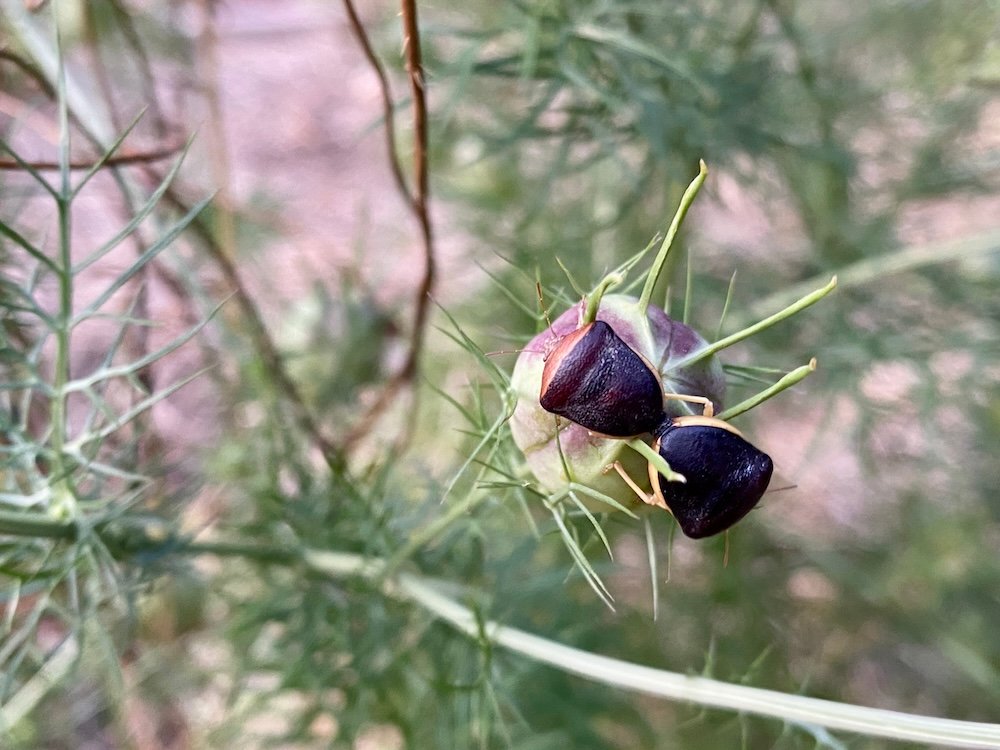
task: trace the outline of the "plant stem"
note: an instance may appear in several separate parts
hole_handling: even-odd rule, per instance
[[[694,364],[730,346],[754,335],[786,319],[817,302],[831,292],[837,285],[837,279],[835,275],[825,286],[808,294],[782,310],[758,322],[692,353],[683,358],[669,364],[669,370],[677,370]]]
[[[654,623],[658,619],[659,601],[659,592],[658,557],[655,544],[652,527],[648,513],[643,518],[643,525],[647,550],[648,564],[650,572],[652,600],[652,615]]]
[[[73,523],[57,519],[49,515],[29,512],[23,513],[7,511],[0,511],[0,535],[71,540],[75,539],[77,535],[77,529]]]
[[[176,156],[184,147],[183,142],[174,142],[165,146],[128,152],[108,157],[101,161],[101,169],[160,161]],[[23,170],[26,164],[37,171],[46,171],[61,170],[61,165],[58,161],[34,160],[27,162],[23,162],[16,159],[0,159],[0,171],[8,171]],[[69,163],[69,169],[74,171],[93,170],[96,160],[84,158]]]
[[[595,321],[604,295],[611,289],[620,285],[624,280],[624,276],[619,273],[611,273],[604,277],[587,297],[586,304],[580,322],[581,327]]]
[[[487,638],[493,643],[534,660],[607,685],[669,699],[775,718],[790,723],[844,730],[860,734],[959,747],[991,748],[1000,750],[1000,725],[921,716],[793,695],[661,670],[588,652],[491,621],[483,621],[472,610],[443,595],[424,578],[406,573],[392,574],[384,560],[335,551],[291,549],[271,545],[219,542],[181,542],[172,549],[177,554],[210,554],[284,565],[304,565],[310,572],[335,578],[359,576],[371,581],[380,581],[384,594],[412,601],[473,639]],[[37,514],[0,514],[0,533],[72,539],[75,527]],[[130,550],[163,548],[171,539],[156,540],[142,533]]]
[[[669,465],[661,455],[652,449],[653,448],[639,438],[635,438],[627,441],[627,445],[641,455],[654,466],[657,470],[667,481],[686,482],[686,478],[681,474],[670,469]]]
[[[327,465],[335,472],[342,471],[344,463],[342,453],[321,430],[287,370],[256,303],[243,281],[232,258],[226,255],[215,234],[203,221],[193,225],[212,258],[234,291],[234,299],[240,308],[246,326],[244,330],[250,338],[280,398],[290,406],[295,422],[321,453]],[[46,82],[66,79],[65,71],[59,63],[58,52],[34,25],[32,15],[21,0],[0,0],[0,10],[15,32],[19,43],[28,49],[37,63],[39,74]],[[64,86],[63,98],[67,117],[72,116],[80,131],[101,152],[105,152],[107,144],[115,141],[114,130],[81,87],[69,80]],[[167,187],[164,196],[185,215],[192,208],[173,188]],[[155,182],[162,182],[163,176],[154,171],[149,171]],[[126,199],[131,200],[130,191],[119,181]],[[42,86],[54,90],[58,86]]]
[[[806,697],[671,672],[595,654],[492,621],[485,621],[470,609],[445,596],[421,577],[402,573],[394,579],[385,580],[383,589],[387,595],[411,600],[473,639],[483,638],[536,661],[608,685],[668,699],[770,717],[794,724],[844,730],[859,734],[957,747],[1000,748],[1000,725],[922,716]],[[305,555],[306,562],[314,571],[335,577],[358,575],[371,579],[383,574],[379,561],[337,552],[316,552]]]
[[[248,543],[218,542],[191,542],[181,545],[180,550],[185,553],[194,555],[203,554],[210,554],[222,557],[239,557],[259,562],[289,565],[299,562],[304,558],[302,552],[296,548],[291,549],[272,546]]]
[[[237,254],[236,221],[233,195],[230,147],[225,130],[225,120],[219,88],[220,81],[219,44],[214,13],[215,4],[207,0],[201,0],[201,27],[195,38],[195,51],[198,66],[201,70],[202,94],[207,110],[205,129],[209,156],[209,167],[212,183],[216,188],[214,209],[217,242],[226,258],[235,259]]]
[[[838,287],[851,288],[884,281],[889,276],[934,265],[987,255],[1000,251],[1000,232],[994,231],[969,236],[958,240],[931,243],[903,248],[885,253],[879,253],[837,269]],[[786,305],[823,282],[823,276],[816,276],[752,302],[744,313],[737,317],[737,325],[749,315],[760,315],[767,310]]]
[[[413,105],[414,147],[414,187],[412,193],[408,190],[404,193],[410,197],[410,208],[419,225],[424,265],[423,273],[415,296],[413,320],[408,349],[404,363],[383,387],[379,396],[358,420],[340,444],[347,451],[372,430],[373,423],[395,398],[396,394],[406,385],[411,385],[417,372],[425,338],[430,304],[437,272],[434,230],[430,209],[428,125],[428,113],[426,93],[426,79],[423,64],[416,0],[401,0],[401,13],[403,28],[403,46]],[[409,420],[398,442],[401,451],[410,445],[417,409],[418,390],[411,389],[412,402],[409,412]],[[364,46],[368,48],[363,27],[352,18],[352,26]],[[394,148],[390,148],[390,160],[394,162],[393,171],[399,170]],[[370,62],[374,62],[376,76],[380,76],[376,58],[365,49]],[[383,89],[383,102],[388,96],[388,89]],[[387,120],[387,126],[391,126],[391,120]]]
[[[157,520],[144,526],[134,525],[123,528],[115,528],[107,524],[97,524],[93,530],[105,543],[120,551],[115,557],[122,558],[152,551],[169,549],[172,553],[190,555],[210,554],[222,557],[239,557],[259,562],[289,565],[299,562],[302,558],[301,549],[242,542],[193,541],[185,537],[159,531]],[[0,535],[73,541],[80,537],[80,529],[75,523],[58,519],[43,513],[0,511]]]
[[[647,312],[654,290],[670,251],[672,244],[691,205],[707,176],[707,167],[704,161],[699,160],[699,173],[689,185],[683,195],[667,232],[658,250],[657,255],[646,279],[638,304],[641,313],[645,316]]]
[[[415,200],[404,177],[396,144],[395,107],[387,74],[370,41],[352,0],[343,0],[352,31],[357,39],[370,66],[377,78],[382,102],[384,131],[389,164],[397,189],[404,200],[411,207],[415,206]]]
[[[0,707],[0,736],[9,736],[10,730],[23,720],[38,704],[50,690],[63,682],[77,662],[81,651],[81,645],[76,636],[70,635],[55,648],[41,667],[23,686]]]
[[[67,398],[66,385],[70,377],[70,360],[74,286],[71,235],[71,211],[73,196],[71,181],[70,156],[71,135],[69,125],[65,63],[58,20],[56,24],[57,46],[57,85],[58,117],[60,133],[59,150],[60,187],[56,199],[58,222],[59,257],[57,275],[59,291],[59,309],[55,334],[56,348],[50,409],[52,444],[54,464],[53,509],[62,516],[73,518],[76,513],[75,493],[65,459],[65,444],[68,429],[66,408]]]
[[[716,416],[721,419],[729,420],[746,412],[788,388],[796,384],[815,371],[817,363],[814,357],[808,364],[800,367],[788,373],[771,386],[738,404],[725,410]]]
[[[384,567],[383,575],[388,578],[417,551],[435,538],[459,518],[475,509],[477,505],[492,495],[488,492],[480,491],[472,491],[461,501],[453,504],[447,512],[411,535],[407,542],[390,558]]]
[[[719,321],[713,340],[717,340],[720,338],[723,326],[725,322],[734,293],[737,275],[737,271],[734,270],[729,283],[728,289]]]

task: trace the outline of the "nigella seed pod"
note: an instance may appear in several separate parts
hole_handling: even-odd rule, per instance
[[[744,439],[736,430],[721,420],[703,417],[682,417],[674,420],[667,420],[657,432],[653,447],[668,463],[671,469],[683,475],[686,482],[668,482],[650,465],[649,472],[655,498],[663,502],[675,517],[684,534],[693,538],[703,538],[717,534],[733,526],[755,507],[766,490],[773,471],[771,458]]]
[[[544,369],[568,337],[586,328],[580,322],[584,307],[582,303],[570,308],[527,344],[515,364],[510,384],[517,394],[517,403],[510,422],[512,434],[540,488],[553,493],[562,489],[571,478],[628,506],[635,506],[640,502],[633,491],[616,473],[604,471],[616,461],[648,491],[646,461],[620,438],[612,438],[547,411],[540,402]],[[691,366],[675,369],[675,363],[708,344],[691,328],[668,317],[663,310],[651,304],[644,315],[633,296],[606,293],[601,300],[596,319],[607,324],[618,339],[642,361],[649,363],[659,378],[663,392],[705,395],[720,410],[725,392],[725,380],[720,361],[715,356],[704,359]],[[688,409],[676,401],[666,400],[666,415],[679,416]],[[593,506],[607,511],[607,506]]]
[[[539,401],[545,410],[564,417],[594,432],[613,437],[630,437],[653,431],[665,418],[663,393],[658,372],[623,341],[605,321],[597,320],[564,337],[548,357],[543,370]]]

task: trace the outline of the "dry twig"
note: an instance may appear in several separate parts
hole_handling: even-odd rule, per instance
[[[424,258],[424,272],[416,294],[413,324],[407,356],[401,368],[389,380],[377,398],[360,418],[344,440],[344,448],[349,448],[368,432],[372,423],[387,407],[402,388],[413,380],[422,350],[436,269],[433,230],[429,212],[428,147],[428,126],[425,81],[415,0],[402,0],[402,12],[406,66],[413,96],[415,189],[411,192],[407,187],[396,148],[392,96],[384,69],[376,56],[351,0],[344,0],[351,26],[379,81],[383,105],[390,166],[399,189],[419,224]],[[411,416],[417,412],[415,406],[410,412]],[[400,442],[404,445],[410,442],[405,439]]]
[[[353,31],[373,71],[378,78],[380,95],[382,100],[387,152],[389,156],[389,165],[398,189],[407,204],[412,208],[414,200],[402,171],[395,138],[395,118],[394,107],[390,85],[387,75],[370,42],[351,0],[344,0],[345,8]]]
[[[102,169],[159,161],[177,155],[184,147],[186,141],[179,141],[170,145],[143,151],[134,151],[122,153],[110,157],[101,165]],[[61,165],[56,161],[26,161],[27,165],[39,171],[59,170]],[[78,160],[70,162],[69,168],[73,170],[90,170],[98,160]],[[0,170],[19,170],[24,168],[22,163],[9,159],[0,159]]]

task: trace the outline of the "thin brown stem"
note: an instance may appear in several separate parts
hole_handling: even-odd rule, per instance
[[[50,83],[41,70],[30,61],[9,49],[0,49],[0,60],[5,60],[11,62],[21,69],[24,74],[31,78],[47,97],[53,100],[56,98],[56,92],[54,86]]]
[[[101,166],[101,169],[153,162],[162,160],[178,154],[183,148],[186,141],[179,141],[173,144],[144,151],[135,151],[122,153],[107,158]],[[60,166],[57,161],[25,161],[29,166],[40,171],[58,170]],[[78,160],[70,162],[69,168],[73,170],[90,170],[96,161]],[[8,159],[0,159],[0,170],[19,170],[24,168],[21,163]]]
[[[419,224],[424,258],[424,272],[416,293],[414,316],[407,357],[399,371],[389,379],[379,396],[368,408],[345,438],[344,445],[348,448],[369,431],[374,421],[394,399],[403,386],[411,383],[416,373],[423,346],[436,270],[433,228],[429,211],[428,124],[425,81],[415,0],[402,0],[402,14],[406,67],[412,90],[414,131],[414,170],[415,188],[412,193],[407,187],[395,146],[395,139],[392,100],[385,72],[373,50],[351,0],[344,0],[352,28],[379,80],[383,101],[390,165],[399,189]],[[417,412],[415,404],[410,410],[411,418]],[[409,442],[404,439],[401,446]]]
[[[231,186],[231,173],[228,138],[225,129],[221,97],[219,91],[220,68],[218,50],[218,39],[214,15],[215,5],[211,0],[202,0],[202,11],[201,28],[196,38],[196,51],[201,72],[203,98],[208,110],[206,133],[209,145],[209,166],[212,179],[218,190],[214,202],[217,215],[216,221],[218,241],[224,253],[231,259],[236,256],[236,233],[234,203]]]
[[[402,370],[402,376],[408,380],[414,375],[422,344],[435,274],[435,261],[432,226],[428,210],[429,197],[427,148],[428,144],[428,124],[424,70],[423,70],[417,14],[416,0],[402,0],[402,8],[407,68],[410,80],[414,106],[415,145],[414,160],[416,180],[416,192],[414,206],[420,225],[423,244],[425,265],[423,277],[416,297],[416,312],[409,356]]]
[[[404,177],[396,144],[394,107],[390,84],[384,68],[374,50],[362,23],[351,0],[343,0],[352,30],[378,80],[383,109],[384,127],[389,164],[396,186],[407,204],[413,209],[415,202]]]
[[[324,436],[296,385],[289,375],[279,352],[264,323],[258,308],[242,280],[235,262],[225,251],[222,245],[206,227],[199,225],[199,232],[212,258],[233,291],[233,299],[239,307],[255,349],[259,352],[266,370],[291,408],[296,422],[322,454],[325,461],[331,469],[339,469],[343,464],[340,451]],[[179,198],[168,191],[165,197],[180,204]]]

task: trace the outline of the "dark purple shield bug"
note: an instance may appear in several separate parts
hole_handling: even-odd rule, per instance
[[[665,506],[675,517],[683,533],[691,538],[703,538],[725,531],[747,515],[757,504],[768,487],[773,469],[772,459],[743,438],[741,434],[724,421],[711,417],[690,416],[667,420],[657,431],[653,447],[672,469],[685,477],[685,483],[668,481],[650,464],[648,472],[653,489],[651,503]]]
[[[643,358],[623,341],[605,321],[597,320],[564,337],[546,359],[541,382],[539,403],[546,410],[566,418],[594,432],[613,437],[630,437],[654,431],[665,419],[663,392],[659,373]]]

